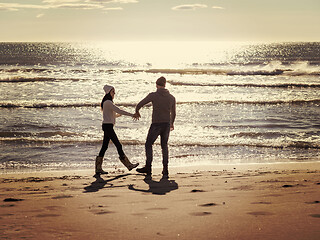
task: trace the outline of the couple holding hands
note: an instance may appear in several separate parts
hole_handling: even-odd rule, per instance
[[[137,167],[140,163],[131,163],[123,151],[122,146],[114,130],[115,118],[120,115],[132,116],[136,121],[141,117],[139,111],[143,106],[151,102],[153,107],[152,118],[152,123],[149,129],[145,145],[146,159],[146,165],[142,168],[138,168],[137,172],[146,174],[147,176],[151,176],[153,155],[152,147],[159,135],[161,139],[161,143],[163,162],[163,172],[162,170],[163,177],[168,178],[168,142],[170,130],[174,130],[174,122],[176,114],[176,102],[174,98],[165,87],[166,85],[166,80],[163,76],[156,80],[156,91],[149,94],[136,105],[135,113],[133,114],[120,109],[113,102],[115,94],[115,88],[106,84],[104,87],[105,95],[101,103],[101,108],[103,112],[103,119],[102,128],[104,132],[104,137],[102,146],[98,156],[96,158],[95,170],[96,174],[107,174],[102,168],[103,158],[110,142],[111,139],[118,151],[120,161],[127,167],[129,171]]]

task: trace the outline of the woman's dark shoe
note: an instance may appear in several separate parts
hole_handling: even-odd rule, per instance
[[[138,163],[134,163],[134,164],[130,162],[126,155],[123,156],[119,158],[122,163],[126,166],[129,171],[130,171],[134,168],[135,168],[140,164]]]
[[[108,172],[107,172],[102,169],[103,157],[98,156],[96,157],[95,166],[95,173],[98,174],[108,174]]]

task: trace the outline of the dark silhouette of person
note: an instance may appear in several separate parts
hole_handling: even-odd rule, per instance
[[[96,174],[105,174],[109,173],[102,169],[103,160],[104,156],[109,144],[111,139],[117,149],[119,156],[120,161],[127,167],[129,171],[138,166],[138,163],[131,163],[128,158],[125,154],[123,150],[122,145],[119,140],[114,130],[115,121],[116,117],[123,115],[131,116],[135,119],[134,115],[119,108],[112,102],[115,96],[115,89],[113,86],[105,85],[104,87],[105,95],[101,103],[101,109],[103,113],[103,122],[102,127],[104,134],[103,143],[99,154],[96,158],[95,166],[95,170]]]
[[[163,172],[162,170],[163,177],[168,178],[169,173],[168,170],[168,161],[169,157],[168,148],[168,142],[170,130],[174,130],[174,123],[176,115],[176,101],[174,96],[165,88],[166,84],[166,80],[164,77],[160,77],[156,82],[157,91],[149,94],[137,104],[136,108],[136,112],[134,117],[139,118],[140,116],[139,110],[145,105],[151,102],[153,107],[152,118],[152,123],[149,129],[145,145],[146,159],[146,165],[142,168],[138,168],[136,172],[144,173],[151,178],[152,169],[153,151],[152,147],[159,135],[161,139],[161,143],[163,162]]]

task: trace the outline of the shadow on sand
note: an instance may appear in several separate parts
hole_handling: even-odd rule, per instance
[[[101,189],[105,188],[106,185],[108,185],[107,188],[123,187],[125,186],[114,186],[111,182],[118,179],[125,177],[132,174],[124,174],[116,176],[110,179],[105,180],[99,175],[97,174],[93,176],[96,178],[96,181],[92,182],[90,185],[85,187],[84,190],[85,190],[84,193],[97,192]]]
[[[128,187],[130,190],[142,192],[155,194],[158,195],[165,195],[165,194],[178,189],[178,184],[174,181],[176,180],[168,180],[167,178],[163,178],[159,181],[158,182],[153,180],[149,177],[146,177],[144,180],[145,183],[149,185],[149,189],[148,190],[140,189],[135,188],[134,185],[129,185],[129,187]]]

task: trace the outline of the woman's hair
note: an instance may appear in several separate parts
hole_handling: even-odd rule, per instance
[[[112,96],[111,96],[110,92],[106,94],[103,98],[100,105],[101,106],[101,110],[103,110],[103,105],[106,100],[109,100],[113,102]]]

